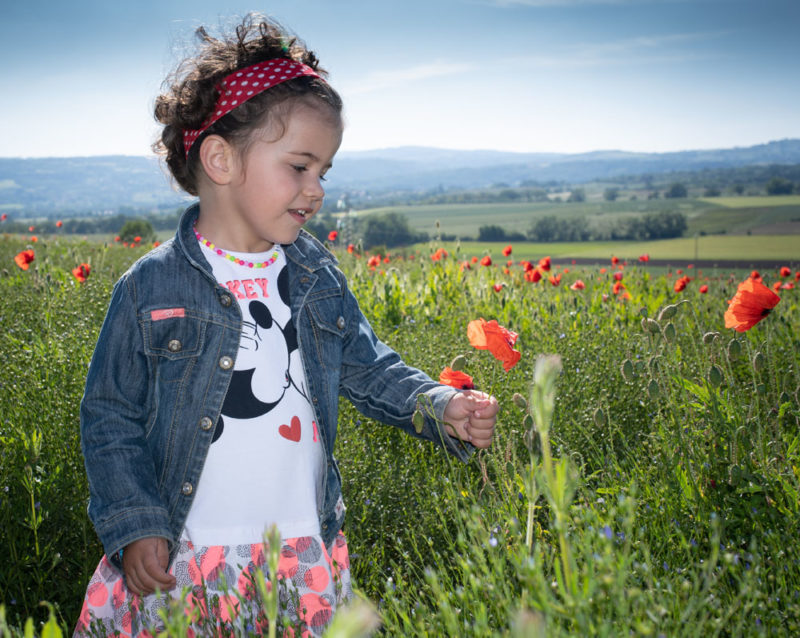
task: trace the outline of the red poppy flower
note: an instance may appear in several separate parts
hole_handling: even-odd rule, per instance
[[[681,269],[677,269],[676,272],[677,274],[681,275],[683,274],[683,270]]]
[[[781,282],[779,281],[777,281],[772,284],[773,291],[774,289],[776,292],[781,289]]]
[[[791,273],[791,269],[785,266],[780,268],[780,276],[783,277],[789,277]]]
[[[748,330],[770,313],[780,300],[779,296],[760,282],[751,277],[739,284],[737,291],[724,315],[726,328],[733,328],[740,333]]]
[[[625,286],[621,281],[617,281],[613,286],[612,290],[615,295],[619,295],[621,292],[625,290]]]
[[[520,263],[523,267],[523,268],[526,273],[534,269],[534,266],[530,261],[524,260]]]
[[[439,383],[459,389],[466,390],[474,389],[474,385],[473,378],[465,373],[460,371],[454,371],[449,367],[445,367],[440,374],[439,379]]]
[[[794,289],[795,285],[794,282],[785,282],[781,284],[781,289],[784,289],[789,290]]]
[[[751,270],[750,278],[760,280],[761,278],[760,274],[757,270],[753,270],[752,272]]]
[[[347,252],[352,255],[355,249],[354,245],[351,242],[347,247]]]
[[[559,286],[560,284],[561,278],[561,274],[560,273],[552,277],[551,275],[549,278],[549,282],[554,286]]]
[[[493,286],[494,291],[499,293],[503,288],[504,286],[504,284],[500,283],[495,283]]]
[[[138,244],[139,243],[140,243],[142,239],[141,236],[135,236],[134,238],[134,242]]]
[[[491,256],[486,255],[480,261],[481,265],[487,267],[492,265],[492,261],[490,257]]]
[[[388,255],[386,255],[383,260],[383,263],[390,263],[390,256]]]
[[[36,235],[32,235],[30,238],[30,241],[36,243],[34,242],[38,242],[38,238]]]
[[[28,270],[30,263],[34,260],[35,256],[34,252],[31,248],[27,250],[24,250],[17,254],[14,259],[16,264],[23,270]]]
[[[617,281],[621,281],[623,278],[623,273],[621,272],[615,272],[613,276],[614,280]]]
[[[511,255],[512,251],[512,245],[508,245],[502,249],[502,252],[503,256],[507,257]]]
[[[539,267],[543,270],[548,272],[551,268],[551,260],[550,256],[542,257],[539,261]]]
[[[605,274],[607,271],[608,270],[604,267],[603,267],[598,271],[602,274]]]
[[[114,241],[118,243],[119,242],[121,241],[121,237],[119,236],[115,236]]]
[[[367,263],[368,267],[372,268],[376,268],[381,263],[381,259],[380,255],[374,255],[369,258],[369,259]]]
[[[645,263],[649,262],[650,259],[649,254],[644,254],[639,256],[639,261],[643,263]]]
[[[28,232],[33,232],[35,230],[35,226],[31,225],[32,226],[29,226],[28,230],[30,231]]]
[[[506,266],[508,267],[511,267],[513,264],[513,260],[509,260],[506,262]]]
[[[568,268],[563,268],[563,273],[569,273],[570,271],[570,269]]]
[[[796,280],[800,281],[800,270],[799,270],[795,272],[795,280]]]
[[[333,230],[329,232],[328,236],[328,240],[332,242],[336,241],[336,240],[338,236],[338,231],[334,230]]]
[[[467,261],[466,260],[461,262],[459,267],[462,272],[465,270],[471,270],[471,264]]]
[[[538,269],[533,269],[525,271],[525,280],[532,283],[536,283],[541,280],[542,276],[541,271],[537,268]]]
[[[71,271],[78,281],[82,283],[85,282],[89,275],[91,269],[89,264],[85,263],[81,263],[80,265],[75,268]]]
[[[161,245],[161,242],[157,240],[153,242],[153,247],[157,247]]]
[[[503,363],[504,370],[508,371],[516,365],[521,357],[521,353],[513,348],[519,335],[499,325],[495,319],[488,322],[482,319],[470,321],[467,328],[467,335],[471,345],[477,349],[488,349],[494,357]]]
[[[6,213],[2,213],[4,214],[0,215],[0,221],[6,221],[7,219],[7,215]]]
[[[62,220],[58,220],[55,225],[56,225],[57,228],[61,228],[63,226],[63,222]]]
[[[709,289],[708,285],[704,284],[705,285],[700,286],[699,291],[701,294],[705,294],[707,293]]]
[[[614,265],[618,264],[619,262],[619,258],[615,256],[612,256],[611,259],[611,264]]]
[[[676,281],[674,285],[674,291],[679,292],[683,291],[691,280],[688,276],[683,276]]]
[[[479,260],[477,256],[473,256],[471,259],[471,263],[473,264],[478,263]]]
[[[578,279],[570,286],[570,289],[575,290],[581,290],[585,289],[585,284],[582,280]]]

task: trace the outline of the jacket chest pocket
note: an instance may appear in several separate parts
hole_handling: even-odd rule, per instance
[[[335,297],[326,299],[318,299],[308,305],[308,311],[311,321],[317,354],[323,365],[335,368],[339,366],[342,358],[343,343],[350,327],[346,319],[343,315],[339,297]]]
[[[145,349],[147,354],[155,357],[158,377],[165,382],[177,381],[183,378],[201,352],[205,338],[206,322],[198,318],[184,314],[177,316],[164,316],[164,311],[153,311],[150,318],[144,323]]]

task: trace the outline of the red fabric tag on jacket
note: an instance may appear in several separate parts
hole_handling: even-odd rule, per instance
[[[156,321],[176,317],[185,317],[185,308],[174,308],[162,309],[151,311],[151,320]]]

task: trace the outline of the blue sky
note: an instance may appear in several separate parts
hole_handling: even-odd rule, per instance
[[[0,107],[0,157],[80,156],[112,154],[147,155],[157,131],[150,112],[163,78],[193,41],[193,30],[201,24],[213,28],[253,9],[270,14],[299,35],[315,50],[345,100],[347,124],[342,149],[358,150],[407,145],[535,152],[579,152],[607,149],[649,152],[751,145],[784,138],[800,138],[800,36],[800,0],[282,0],[260,3],[225,0],[46,0],[0,0],[0,79],[5,88]]]

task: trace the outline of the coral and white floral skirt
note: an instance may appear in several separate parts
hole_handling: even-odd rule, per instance
[[[268,624],[263,602],[253,576],[257,569],[262,570],[270,587],[263,544],[201,547],[181,539],[179,551],[170,569],[177,581],[176,588],[159,596],[153,594],[139,597],[127,589],[121,574],[104,555],[89,583],[81,613],[75,632],[75,637],[116,635],[126,638],[148,638],[165,629],[165,624],[159,612],[182,598],[185,602],[185,614],[171,617],[170,628],[175,621],[187,628],[187,636],[266,635]],[[283,539],[278,568],[279,595],[278,614],[278,630],[285,636],[320,636],[331,621],[336,608],[352,596],[348,550],[344,535],[340,531],[330,553],[318,535]]]

